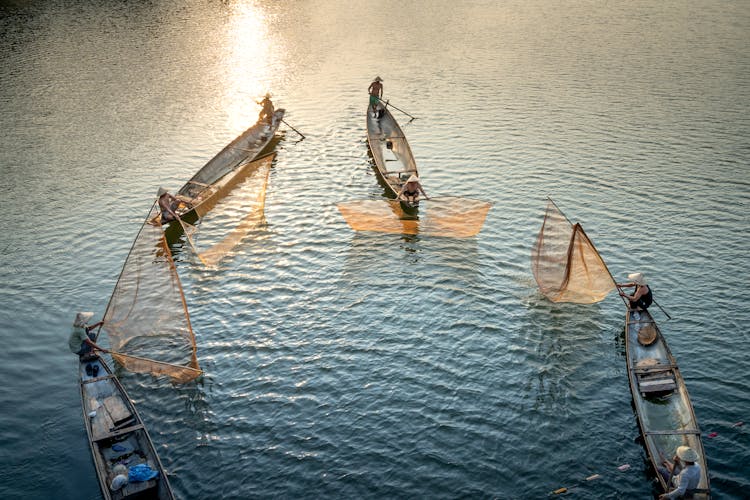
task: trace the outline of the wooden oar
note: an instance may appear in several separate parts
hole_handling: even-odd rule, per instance
[[[302,139],[305,139],[305,136],[299,131],[294,127],[289,124],[283,119],[281,121],[288,126],[293,130],[300,135]]]
[[[652,298],[653,303],[657,305],[662,312],[666,315],[669,320],[673,319],[672,318],[660,305],[656,300]]]
[[[384,101],[383,99],[379,98],[377,99],[385,103],[386,107],[390,106],[391,107],[399,111],[408,116],[413,120],[417,118],[399,108],[394,105],[390,104],[389,101]]]

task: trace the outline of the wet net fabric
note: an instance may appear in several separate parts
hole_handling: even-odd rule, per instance
[[[616,286],[606,265],[596,249],[579,224],[572,224],[552,201],[549,201],[542,226],[533,249],[531,260],[533,273],[541,291],[549,300],[556,302],[593,303],[603,300],[609,292]]]
[[[457,197],[442,197],[420,201],[418,208],[405,210],[401,202],[394,200],[363,200],[339,203],[337,206],[349,226],[358,231],[370,231],[407,234],[418,234],[447,237],[471,237],[477,235],[481,230],[491,205],[487,202]]]
[[[194,227],[186,227],[186,233],[190,243],[197,256],[204,265],[211,267],[217,266],[226,256],[230,254],[245,237],[264,223],[264,211],[268,179],[274,155],[270,155],[245,165],[230,178],[224,179],[212,187],[212,197],[196,207],[196,212],[201,219],[197,232]]]
[[[170,376],[174,381],[183,383],[195,378],[202,373],[198,366],[195,341],[180,281],[163,233],[158,205],[154,204],[146,221],[140,229],[125,263],[104,316],[103,330],[107,333],[113,358],[129,371]]]

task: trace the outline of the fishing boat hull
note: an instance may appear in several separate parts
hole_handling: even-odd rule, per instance
[[[376,117],[369,106],[366,114],[367,136],[369,148],[378,177],[385,188],[389,197],[396,198],[407,179],[412,175],[418,175],[415,159],[409,145],[401,128],[387,107],[381,105]]]
[[[133,404],[121,384],[101,357],[80,363],[79,378],[82,402],[83,416],[95,468],[103,497],[108,500],[121,500],[141,498],[173,500],[174,498],[169,481],[146,429]],[[116,475],[114,468],[119,462],[129,468],[139,464],[145,464],[159,475],[151,479],[140,481],[130,481],[124,486],[113,490],[111,486]],[[88,372],[87,366],[99,373]]]
[[[201,215],[195,213],[195,207],[200,201],[203,194],[224,177],[258,158],[273,146],[277,141],[275,134],[283,119],[285,113],[285,109],[279,109],[274,112],[271,123],[259,122],[249,128],[236,138],[200,169],[178,192],[176,196],[185,205],[177,211],[180,217],[196,220]]]
[[[673,355],[653,318],[648,311],[634,311],[628,310],[626,314],[625,331],[625,343],[629,383],[644,445],[654,470],[658,471],[665,459],[671,461],[678,446],[688,445],[698,453],[701,470],[701,481],[692,499],[710,499],[710,489],[706,458],[696,417],[685,384]],[[657,476],[663,492],[673,489],[657,471]]]

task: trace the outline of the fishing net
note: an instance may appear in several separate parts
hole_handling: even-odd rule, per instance
[[[550,199],[546,211],[544,220],[531,255],[532,270],[541,292],[553,302],[594,303],[603,300],[610,291],[614,289],[615,283],[606,265],[591,241],[578,223],[572,224]]]
[[[183,292],[160,222],[160,210],[156,202],[139,232],[128,255],[104,316],[103,330],[108,334],[113,358],[129,371],[169,376],[176,382],[182,383],[192,380],[202,373],[198,366],[195,341]]]
[[[481,230],[491,205],[487,202],[457,197],[441,197],[420,201],[418,207],[410,208],[395,200],[363,200],[339,203],[337,206],[346,221],[355,231],[373,231],[390,233],[413,234],[448,237],[469,237],[477,235]]]
[[[264,209],[268,178],[275,154],[271,154],[242,166],[211,187],[211,195],[196,207],[196,213],[201,219],[200,230],[195,233],[195,227],[183,224],[188,239],[196,254],[204,265],[214,267],[235,248],[249,232],[259,227],[264,221]]]

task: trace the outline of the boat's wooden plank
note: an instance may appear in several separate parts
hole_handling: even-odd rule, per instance
[[[96,410],[95,416],[90,418],[91,422],[92,439],[95,440],[103,439],[110,431],[110,429],[114,424],[111,417],[105,407],[101,406]]]
[[[81,384],[89,384],[97,382],[108,379],[114,378],[116,376],[112,374],[108,374],[96,378],[86,379],[87,380],[82,380]]]
[[[673,391],[676,389],[676,385],[674,381],[653,381],[656,382],[662,382],[658,384],[654,383],[639,384],[639,388],[640,392],[644,394],[660,392],[664,392]]]
[[[152,480],[137,482],[130,482],[121,489],[122,498],[127,498],[133,495],[140,494],[148,490],[157,486],[157,479],[150,479]]]
[[[143,424],[139,423],[122,429],[110,432],[109,433],[109,429],[106,433],[95,438],[94,441],[99,441],[117,436],[138,430],[144,428]]]
[[[117,426],[123,422],[131,418],[132,414],[125,403],[119,395],[114,395],[107,398],[103,401],[103,405],[107,410],[113,422],[113,426]]]
[[[674,384],[675,382],[674,378],[668,377],[664,378],[644,379],[639,379],[639,387],[645,387],[668,384]]]
[[[197,181],[191,180],[190,180],[185,184],[191,184],[203,187],[209,187],[210,185],[211,184],[202,183]]]
[[[644,434],[649,435],[700,435],[702,431],[695,429],[678,429],[680,430],[674,429],[676,430],[669,430],[649,431],[645,431]]]
[[[670,371],[677,367],[677,365],[670,363],[661,364],[645,367],[630,367],[631,371],[637,374],[645,374],[657,372]]]

